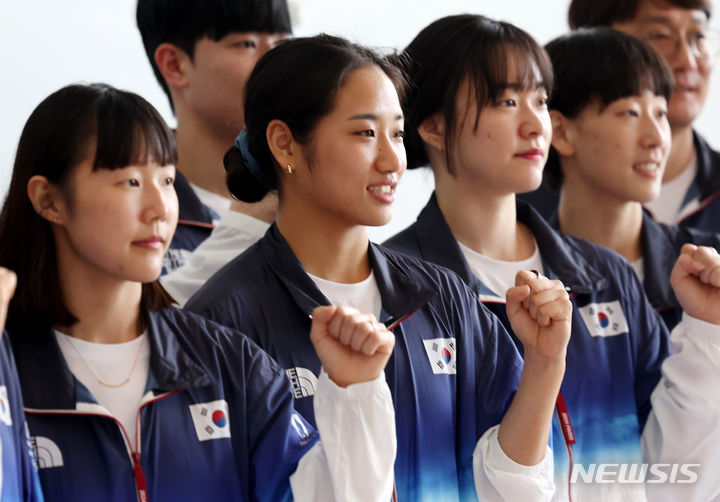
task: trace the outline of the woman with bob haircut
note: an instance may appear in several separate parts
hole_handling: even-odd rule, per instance
[[[554,132],[550,159],[544,173],[546,183],[561,194],[558,213],[553,222],[561,231],[612,249],[626,258],[633,266],[651,303],[671,329],[681,320],[682,310],[669,282],[672,267],[685,243],[715,247],[720,246],[720,238],[717,234],[656,222],[642,205],[658,197],[671,144],[670,127],[667,118],[667,109],[673,86],[672,76],[660,56],[648,46],[631,36],[611,29],[596,28],[580,30],[554,40],[546,46],[555,70],[556,86],[550,106]]]
[[[431,166],[435,179],[435,192],[415,223],[385,243],[389,248],[442,265],[458,273],[484,304],[510,329],[512,322],[505,313],[505,292],[514,285],[516,271],[531,268],[566,285],[573,305],[572,333],[567,352],[567,370],[557,402],[558,422],[554,423],[552,436],[557,500],[644,500],[643,484],[587,483],[577,475],[600,463],[642,464],[641,435],[651,407],[650,397],[660,378],[660,365],[668,354],[668,331],[648,302],[629,264],[604,248],[555,232],[529,205],[516,201],[516,195],[539,186],[551,139],[551,122],[546,103],[553,87],[553,73],[547,54],[527,33],[510,24],[475,15],[459,15],[442,18],[423,29],[399,56],[411,84],[402,104],[406,119],[406,143],[409,167]],[[686,289],[700,288],[710,279],[692,267],[677,267],[675,286],[682,304],[692,302]],[[696,251],[711,272],[720,260],[704,249]],[[683,325],[682,336],[703,336],[694,319]],[[709,321],[718,316],[693,308],[693,316]]]
[[[101,84],[67,86],[49,96],[31,113],[20,140],[9,193],[0,218],[0,263],[18,271],[18,291],[10,306],[8,330],[13,342],[30,429],[39,455],[40,479],[48,501],[93,501],[302,500],[389,500],[396,441],[390,393],[381,374],[395,344],[391,333],[379,326],[368,326],[369,317],[328,307],[315,310],[309,337],[323,365],[314,420],[324,441],[318,443],[318,434],[294,409],[291,390],[279,366],[241,334],[175,308],[157,280],[178,218],[177,198],[173,189],[175,150],[172,135],[155,109],[139,96]]]
[[[372,323],[391,327],[398,343],[386,373],[395,404],[399,452],[394,471],[398,500],[429,501],[549,499],[552,495],[551,460],[547,445],[554,400],[563,373],[570,314],[568,297],[561,284],[525,271],[518,273],[517,286],[508,292],[509,317],[525,348],[526,361],[524,369],[508,333],[454,274],[368,242],[366,225],[383,225],[390,219],[395,191],[406,164],[403,142],[403,117],[398,95],[404,90],[400,71],[371,51],[336,37],[324,35],[288,41],[267,53],[254,68],[245,93],[246,126],[226,160],[229,188],[236,197],[247,202],[259,200],[271,189],[280,192],[277,221],[259,242],[216,273],[185,307],[247,333],[287,370],[302,410],[311,410],[320,363],[306,335],[310,312],[319,305],[351,306],[380,319]]]

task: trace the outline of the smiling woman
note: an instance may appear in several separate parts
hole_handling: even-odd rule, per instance
[[[30,116],[20,142],[9,196],[0,218],[0,264],[16,269],[19,281],[18,294],[10,305],[8,331],[12,340],[31,431],[41,450],[54,452],[41,463],[40,478],[47,501],[205,500],[335,500],[347,492],[356,500],[389,500],[392,485],[390,469],[395,455],[394,417],[386,383],[378,378],[393,349],[394,337],[381,325],[369,324],[364,317],[328,308],[315,310],[310,336],[327,373],[318,380],[318,395],[328,403],[317,408],[318,431],[329,445],[318,443],[318,433],[295,412],[287,381],[278,366],[243,335],[171,307],[172,299],[156,281],[177,222],[178,202],[173,188],[175,152],[172,134],[153,107],[139,96],[100,84],[67,86],[45,99]],[[327,459],[339,456],[347,461],[329,465]],[[336,436],[357,438],[357,442],[337,441]],[[353,384],[352,399],[343,387]],[[265,468],[272,458],[274,469]]]

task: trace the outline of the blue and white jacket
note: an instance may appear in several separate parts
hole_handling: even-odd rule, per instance
[[[395,407],[398,450],[395,471],[398,501],[476,501],[477,497],[473,481],[473,450],[484,432],[500,422],[513,397],[518,384],[522,363],[514,344],[498,320],[477,301],[475,296],[455,274],[370,243],[369,257],[382,300],[381,320],[391,328],[396,338],[395,349],[385,371]],[[225,325],[243,330],[285,368],[293,384],[298,410],[311,417],[316,376],[321,367],[309,338],[310,314],[316,306],[329,304],[308,274],[274,224],[261,240],[217,272],[189,301],[185,307]]]
[[[4,333],[0,342],[0,498],[1,502],[43,502],[43,497],[38,478],[37,470],[32,443],[28,433],[19,383],[15,364],[8,337]]]
[[[183,265],[192,251],[211,234],[214,227],[213,220],[220,218],[213,210],[203,204],[187,180],[180,172],[176,171],[174,186],[178,199],[179,207],[178,224],[174,235],[163,261],[163,275]]]
[[[178,309],[171,308],[148,314],[147,334],[151,343],[149,379],[137,418],[137,437],[129,438],[123,428],[70,372],[50,326],[10,325],[7,329],[11,336],[25,402],[25,410],[38,455],[40,478],[46,500],[53,502],[202,501],[281,501],[291,499],[289,478],[301,457],[317,440],[317,432],[294,411],[292,395],[282,370],[252,342],[242,335]]]
[[[528,204],[517,202],[517,219],[530,229],[536,239],[546,277],[561,280],[568,290],[573,306],[572,333],[568,348],[566,373],[561,389],[573,428],[575,444],[571,446],[573,464],[642,462],[640,443],[641,433],[651,408],[650,395],[660,379],[661,363],[668,354],[668,332],[661,319],[647,301],[634,271],[622,257],[600,246],[556,232]],[[385,243],[389,247],[409,255],[422,258],[453,270],[471,287],[482,302],[511,330],[505,309],[505,292],[492,292],[474,276],[433,195],[415,223]],[[553,447],[558,495],[567,494],[569,461],[567,445],[559,423],[555,421],[553,429]]]

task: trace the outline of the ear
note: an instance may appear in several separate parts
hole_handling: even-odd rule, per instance
[[[35,211],[42,217],[52,223],[63,224],[64,206],[59,189],[54,185],[44,176],[35,175],[28,181],[27,188],[27,194]]]
[[[426,118],[418,127],[418,133],[423,142],[433,147],[441,152],[445,151],[445,133],[446,129],[444,120],[438,112]]]
[[[552,145],[558,153],[562,156],[568,157],[574,155],[575,151],[575,147],[574,140],[575,136],[574,125],[572,121],[556,110],[551,110],[550,115],[552,126]]]
[[[162,43],[156,49],[154,55],[154,60],[158,68],[169,88],[183,88],[188,86],[187,72],[188,68],[192,63],[190,58],[185,51],[173,44],[167,43]]]
[[[268,125],[266,131],[266,137],[270,151],[282,169],[289,164],[294,170],[301,161],[299,144],[295,141],[291,131],[287,124],[283,120],[274,119]]]

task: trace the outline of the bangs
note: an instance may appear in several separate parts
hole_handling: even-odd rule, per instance
[[[608,28],[591,28],[578,30],[548,43],[547,50],[555,69],[556,88],[550,102],[550,108],[559,111],[569,118],[577,117],[584,107],[594,100],[599,100],[602,109],[618,99],[639,95],[648,90],[669,100],[674,84],[672,73],[660,55],[645,43],[634,37]]]
[[[240,2],[236,0],[224,0],[215,2],[201,3],[202,7],[198,9],[195,24],[204,27],[204,32],[210,38],[217,41],[229,34],[235,32],[292,33],[289,11],[286,0],[247,0]]]
[[[96,113],[96,150],[93,164],[94,168],[116,169],[133,165],[144,165],[152,162],[161,165],[175,165],[177,156],[174,137],[160,115],[148,102],[136,95],[128,93],[115,93],[98,102]]]

